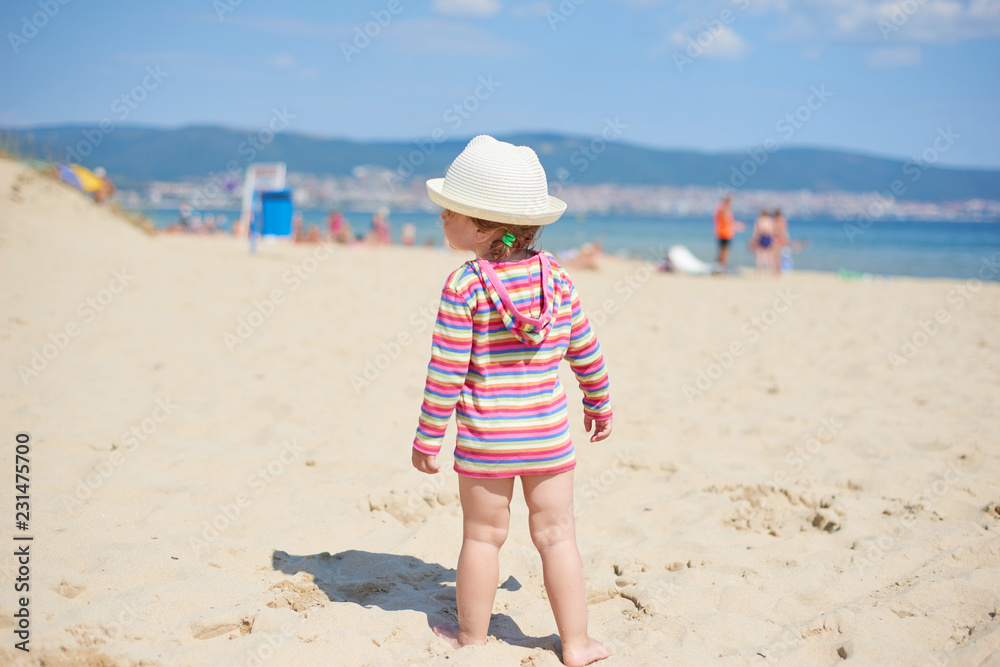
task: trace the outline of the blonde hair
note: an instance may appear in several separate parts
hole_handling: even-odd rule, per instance
[[[516,237],[511,246],[504,244],[501,238],[495,239],[491,244],[489,249],[494,261],[501,261],[515,251],[523,248],[532,249],[537,236],[542,228],[538,225],[531,226],[511,225],[472,217],[471,219],[478,229],[485,232],[497,230],[502,230],[504,235],[511,233]]]

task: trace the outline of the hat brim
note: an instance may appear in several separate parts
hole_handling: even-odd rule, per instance
[[[549,194],[547,201],[547,210],[531,215],[486,209],[455,200],[443,194],[442,189],[445,179],[441,178],[427,180],[426,184],[429,196],[433,202],[442,207],[468,216],[500,223],[522,226],[547,225],[556,221],[565,213],[567,206],[565,202]]]

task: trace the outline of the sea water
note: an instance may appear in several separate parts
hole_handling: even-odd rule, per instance
[[[1000,223],[875,221],[865,230],[859,229],[855,221],[824,219],[797,220],[789,219],[790,238],[803,248],[793,253],[792,261],[796,269],[823,271],[843,271],[884,275],[931,277],[975,278],[985,264],[984,277],[1000,282]],[[601,243],[605,252],[655,261],[662,259],[671,245],[686,245],[694,255],[707,262],[713,261],[718,250],[710,218],[665,218],[622,215],[598,215],[576,216],[569,214],[544,229],[540,237],[540,247],[555,254],[580,247],[584,243]],[[394,242],[399,242],[401,225],[411,221],[416,228],[416,245],[442,245],[444,241],[440,220],[435,213],[397,213],[389,215]],[[755,258],[747,246],[748,232],[736,235],[731,245],[731,265],[752,268]],[[344,212],[355,234],[364,235],[371,226],[372,211]],[[178,222],[178,210],[161,209],[144,212],[159,229]],[[303,210],[304,227],[317,226],[326,232],[328,212],[317,210]],[[226,215],[228,228],[239,215],[239,211],[200,211],[200,214]]]

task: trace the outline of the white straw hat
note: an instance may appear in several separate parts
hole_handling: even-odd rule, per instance
[[[472,139],[449,167],[445,177],[427,180],[427,189],[431,200],[444,208],[475,218],[514,225],[547,225],[557,220],[566,211],[566,203],[549,195],[545,173],[534,151],[526,146],[515,146],[486,135],[481,135]]]

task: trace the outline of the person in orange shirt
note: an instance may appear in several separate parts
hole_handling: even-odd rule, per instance
[[[728,272],[729,247],[735,233],[744,231],[745,225],[741,222],[734,220],[731,210],[731,195],[727,194],[718,205],[714,213],[715,234],[719,244],[718,256],[716,262],[716,273]]]

